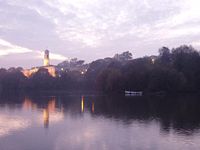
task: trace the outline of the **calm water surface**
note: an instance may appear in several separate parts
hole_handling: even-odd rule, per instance
[[[0,98],[0,150],[190,150],[200,150],[200,98],[188,96],[171,98],[139,97],[108,96],[76,95],[58,95],[56,96],[10,96]]]

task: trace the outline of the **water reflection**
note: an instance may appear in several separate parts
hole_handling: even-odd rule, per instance
[[[33,110],[37,109],[37,104],[32,103],[31,99],[30,99],[27,97],[26,96],[22,106],[24,110],[25,109],[28,110]]]
[[[3,114],[5,115],[0,115],[0,137],[8,135],[15,131],[21,130],[26,128],[30,125],[28,120],[21,117],[15,116],[10,117],[9,115]]]
[[[81,101],[81,112],[84,112],[84,96],[82,96]]]
[[[177,130],[177,133],[183,133],[188,134],[188,130],[192,131],[197,129],[198,131],[200,124],[200,118],[196,115],[200,113],[200,103],[197,97],[184,97],[162,98],[128,98],[120,97],[122,98],[110,97],[98,97],[72,96],[74,97],[66,96],[51,96],[31,97],[26,96],[25,98],[21,97],[21,100],[18,99],[16,104],[15,99],[9,100],[1,99],[1,108],[8,110],[9,109],[12,111],[16,109],[20,110],[20,104],[21,108],[24,112],[29,111],[41,113],[42,119],[45,127],[48,127],[51,119],[53,123],[54,122],[61,120],[65,115],[69,114],[73,117],[77,116],[82,117],[80,113],[90,113],[94,117],[101,116],[121,121],[126,124],[131,124],[135,120],[143,122],[148,122],[154,120],[158,120],[160,124],[162,132],[168,132],[172,129]]]
[[[93,113],[95,112],[95,102],[93,101],[88,100],[87,103],[88,101],[88,105],[91,105],[91,111],[89,110],[92,114]],[[85,99],[84,101],[84,96],[81,96],[81,112],[83,113],[85,108],[84,103]]]
[[[53,99],[49,101],[47,107],[43,109],[43,113],[44,127],[47,128],[49,127],[49,112],[53,112],[54,114],[56,107],[55,103],[56,101],[54,96]]]
[[[0,146],[3,145],[4,149],[8,149],[6,145],[13,144],[12,142],[18,139],[25,139],[28,137],[35,137],[34,145],[31,148],[20,142],[15,144],[20,145],[21,149],[94,149],[148,149],[152,150],[157,149],[194,149],[200,146],[200,118],[198,114],[200,114],[200,102],[198,97],[185,96],[183,97],[169,97],[165,98],[159,97],[141,97],[89,96],[79,95],[71,96],[67,95],[49,96],[33,96],[17,97],[10,98],[6,97],[0,99]],[[48,128],[48,135],[44,134],[42,128]],[[45,144],[37,144],[42,141]]]
[[[35,103],[32,101],[34,100],[29,97],[25,97],[25,99],[22,105],[22,108],[25,110],[29,110],[34,111],[34,110],[38,111],[36,110],[41,110],[42,108],[42,111],[43,115],[41,115],[42,117],[43,122],[44,126],[44,128],[48,128],[49,126],[49,122],[51,117],[51,121],[54,122],[58,121],[63,119],[64,114],[63,113],[63,109],[62,105],[60,105],[56,106],[56,98],[55,96],[53,97],[48,97],[48,98],[44,97],[43,99],[44,99],[43,101],[47,103],[45,103],[40,105],[40,103],[37,104],[35,101]],[[47,102],[45,99],[45,98],[47,99]],[[40,118],[39,120],[41,120]]]
[[[70,114],[73,118],[73,116],[77,116],[82,117],[78,110],[81,110],[81,113],[89,113],[95,117],[100,116],[110,118],[121,121],[125,124],[131,124],[135,120],[143,122],[149,122],[153,120],[158,120],[160,124],[161,128],[161,132],[168,132],[172,129],[177,130],[177,133],[183,133],[188,134],[188,128],[190,133],[197,128],[198,131],[200,124],[200,118],[195,114],[200,114],[200,103],[197,97],[184,97],[162,98],[129,98],[103,97],[94,97],[76,96],[72,97],[68,96],[61,97],[57,97],[45,97],[29,98],[25,97],[23,104],[23,109],[32,110],[38,110],[42,109],[44,125],[46,127],[48,127],[50,118],[52,118],[52,122],[58,121],[62,118],[67,114]],[[78,103],[80,99],[80,106]]]
[[[92,102],[92,113],[96,112],[95,111],[95,105],[93,100]]]
[[[44,125],[45,128],[48,128],[49,124],[49,113],[48,109],[44,109],[43,111],[43,115]]]

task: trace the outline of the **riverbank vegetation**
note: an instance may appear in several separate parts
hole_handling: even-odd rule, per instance
[[[96,90],[104,92],[124,92],[124,90],[142,91],[149,92],[160,92],[160,91],[173,93],[178,92],[196,92],[200,91],[200,53],[191,46],[184,45],[179,47],[171,49],[164,47],[160,48],[158,56],[146,56],[141,58],[137,58],[133,59],[131,53],[127,51],[121,54],[116,54],[113,58],[110,57],[96,60],[88,64],[88,70],[83,74],[78,71],[73,71],[61,72],[58,77],[53,77],[49,75],[48,70],[41,68],[38,72],[34,74],[29,78],[25,77],[21,72],[22,68],[18,68],[0,69],[0,91],[3,92],[11,90],[82,90]]]

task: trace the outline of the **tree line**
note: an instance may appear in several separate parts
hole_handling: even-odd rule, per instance
[[[99,59],[92,62],[87,66],[89,66],[86,72],[83,74],[78,71],[73,71],[61,72],[58,77],[53,77],[49,75],[48,70],[41,68],[29,78],[25,77],[22,72],[21,73],[22,68],[11,68],[7,69],[1,68],[0,71],[0,92],[4,92],[12,90],[95,90],[105,92],[124,92],[124,90],[140,91],[149,92],[168,92],[172,93],[177,92],[198,92],[200,89],[200,53],[195,49],[191,46],[183,45],[182,46],[175,48],[170,49],[166,47],[159,48],[159,54],[156,56],[147,56],[140,58],[133,59],[131,53],[127,51],[121,54],[117,54],[113,57],[108,57],[103,59]]]

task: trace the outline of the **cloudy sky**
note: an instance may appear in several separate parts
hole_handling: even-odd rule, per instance
[[[55,64],[64,60],[76,57],[83,59],[89,62],[98,58],[103,58],[107,56],[112,56],[116,53],[120,53],[127,50],[133,53],[134,58],[147,55],[157,54],[158,49],[163,46],[168,46],[169,48],[176,47],[182,44],[192,44],[196,49],[200,49],[200,13],[199,9],[200,5],[200,0],[0,0],[0,67],[18,66],[27,67],[42,65],[42,53],[44,49],[49,49],[51,53],[51,62]]]

